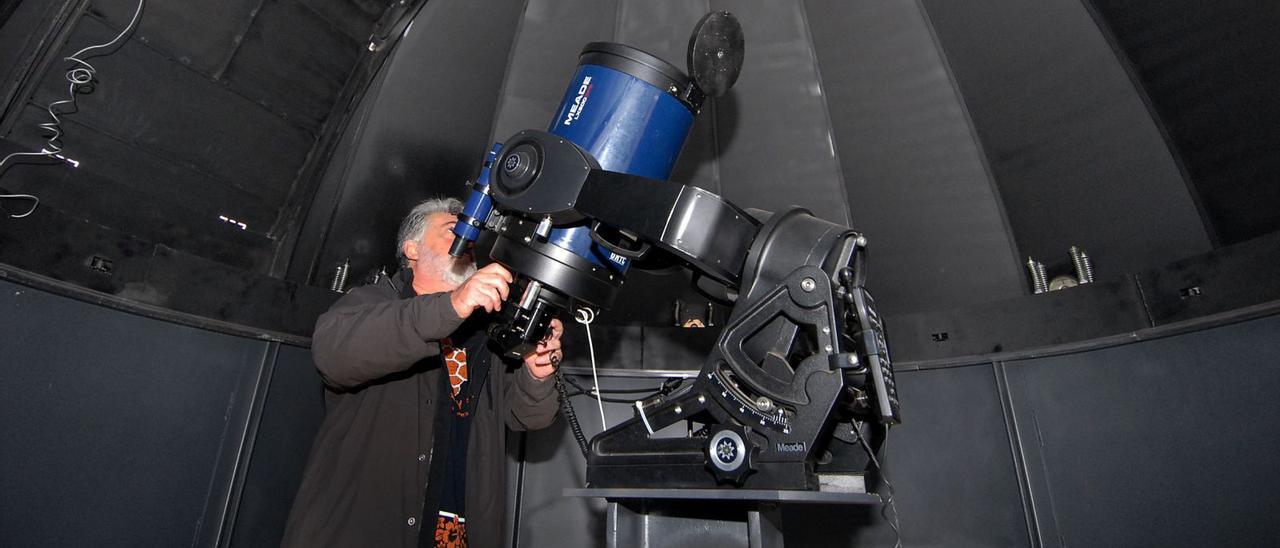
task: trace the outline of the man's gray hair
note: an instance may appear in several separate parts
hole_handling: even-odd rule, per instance
[[[397,245],[397,256],[403,264],[405,260],[404,251],[404,242],[409,241],[417,241],[422,238],[427,222],[428,217],[437,213],[446,213],[455,215],[461,212],[463,205],[461,201],[455,198],[435,197],[420,203],[411,210],[401,223],[398,234]]]

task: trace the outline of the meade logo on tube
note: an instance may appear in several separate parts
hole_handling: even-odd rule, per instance
[[[563,125],[569,126],[580,117],[586,104],[593,86],[591,83],[592,76],[585,76],[579,88],[576,96],[563,122]]]

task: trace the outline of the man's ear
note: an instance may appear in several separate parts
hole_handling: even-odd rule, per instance
[[[417,242],[410,240],[408,240],[403,243],[403,248],[402,250],[405,257],[410,260],[418,260],[420,256],[419,246]]]

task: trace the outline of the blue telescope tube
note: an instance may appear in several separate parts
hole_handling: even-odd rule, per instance
[[[571,141],[594,157],[602,169],[662,180],[668,179],[678,156],[685,143],[698,107],[681,100],[673,91],[687,88],[691,83],[683,72],[658,58],[637,49],[614,43],[591,43],[583,50],[578,68],[568,86],[548,131]],[[627,270],[629,259],[610,252],[591,241],[589,226],[553,229],[548,236],[549,242],[585,258],[595,264],[621,274]]]

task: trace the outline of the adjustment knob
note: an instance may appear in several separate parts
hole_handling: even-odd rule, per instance
[[[740,428],[725,428],[716,432],[708,439],[706,459],[718,483],[724,483],[728,482],[741,485],[747,476],[754,471],[754,454],[756,449],[747,434],[748,430]]]
[[[538,150],[530,144],[523,143],[516,146],[502,158],[499,182],[507,192],[516,193],[528,188],[537,175],[539,165]]]

